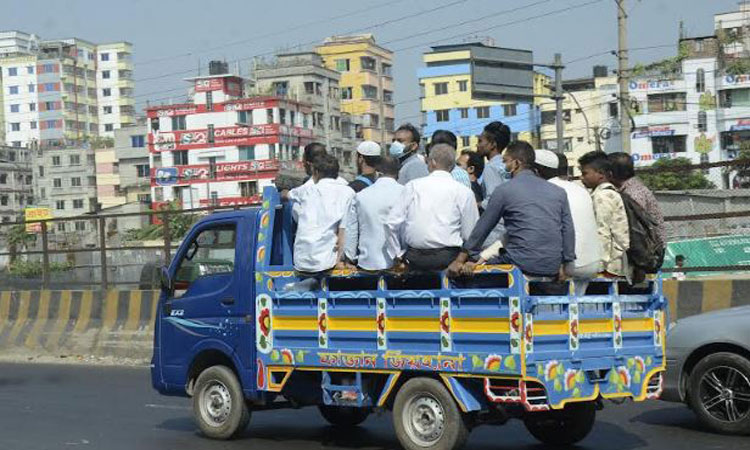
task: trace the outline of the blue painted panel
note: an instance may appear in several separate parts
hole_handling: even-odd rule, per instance
[[[329,340],[328,346],[332,349],[339,349],[347,351],[356,350],[373,351],[377,351],[377,336],[376,332],[330,331],[328,332]]]
[[[440,350],[440,332],[394,332],[392,331],[387,334],[389,350],[398,350],[407,351],[411,353],[418,352],[436,352]]]

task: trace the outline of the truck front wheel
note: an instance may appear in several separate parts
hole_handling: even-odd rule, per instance
[[[319,405],[319,410],[324,419],[332,425],[342,427],[351,427],[359,425],[367,419],[370,413],[369,408],[347,407],[341,407],[325,405]]]
[[[405,383],[399,390],[395,399],[393,413],[394,426],[397,437],[405,450],[451,450],[461,448],[470,434],[465,420],[455,401],[443,384],[436,380],[428,378],[413,378]]]
[[[240,383],[232,370],[225,366],[213,366],[201,372],[196,381],[193,399],[193,413],[196,421],[202,433],[209,438],[224,440],[234,437],[246,428],[250,419],[250,412],[245,401]]]
[[[580,441],[586,437],[592,429],[595,422],[596,406],[594,402],[581,402],[566,405],[563,410],[553,410],[541,412],[527,413],[524,418],[524,423],[528,431],[537,439],[546,445],[563,446],[571,445]]]

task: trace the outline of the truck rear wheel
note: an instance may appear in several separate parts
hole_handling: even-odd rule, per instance
[[[405,450],[451,450],[461,448],[470,434],[462,414],[452,396],[441,382],[428,378],[413,378],[405,383],[399,390],[395,398],[393,413],[394,428],[398,439]]]
[[[537,439],[545,444],[556,446],[566,446],[579,442],[587,436],[595,424],[596,406],[594,402],[570,403],[561,410],[553,410],[541,412],[527,413],[524,417],[524,423],[528,431]]]
[[[193,398],[193,413],[196,421],[202,433],[210,438],[224,440],[234,437],[243,431],[248,425],[250,418],[250,412],[245,401],[241,386],[233,371],[225,366],[215,366],[207,368],[197,377]]]
[[[326,405],[319,405],[319,410],[324,419],[332,425],[343,427],[351,427],[359,425],[367,419],[371,412],[369,408],[347,407],[341,407]]]

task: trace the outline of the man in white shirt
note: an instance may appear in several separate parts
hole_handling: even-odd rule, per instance
[[[317,158],[328,154],[324,144],[317,142],[313,142],[305,146],[303,153],[303,165],[308,178],[301,186],[294,188],[287,192],[283,191],[281,193],[284,198],[290,195],[297,190],[304,188],[307,188],[316,183],[312,175],[313,169],[313,161]],[[300,205],[297,203],[292,206],[292,214],[295,222],[299,222],[299,211]],[[334,179],[339,184],[345,185],[349,184],[346,180],[339,176]]]
[[[406,184],[404,192],[388,217],[387,224],[389,229],[388,250],[391,256],[404,259],[412,270],[443,270],[453,261],[460,251],[464,241],[469,237],[479,217],[478,211],[473,192],[452,178],[451,172],[455,164],[455,150],[447,144],[438,144],[431,148],[427,161],[430,174],[426,177],[416,179]]]
[[[579,295],[585,291],[586,281],[592,279],[602,270],[601,261],[601,252],[596,220],[591,197],[587,190],[582,186],[567,180],[568,166],[567,159],[563,154],[545,150],[535,150],[535,162],[537,173],[543,178],[565,190],[570,210],[575,233],[575,261],[567,263],[565,269],[566,274],[578,282],[578,287],[584,291],[577,290]]]
[[[385,225],[387,218],[397,199],[402,197],[405,187],[398,183],[397,179],[399,174],[400,164],[397,158],[392,156],[381,157],[376,167],[379,177],[371,186],[358,192],[351,204],[346,222],[345,256],[348,260],[364,270],[376,271],[390,269],[393,265],[393,258],[386,250],[387,227]]]
[[[354,191],[346,185],[337,181],[339,166],[335,157],[325,154],[313,159],[312,178],[314,182],[294,189],[286,196],[299,213],[297,231],[295,239],[293,261],[295,270],[305,273],[317,274],[333,268],[340,260],[343,249],[344,231],[342,222],[354,196]]]

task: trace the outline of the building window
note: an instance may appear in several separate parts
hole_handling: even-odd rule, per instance
[[[172,131],[185,130],[186,130],[186,116],[173,116],[172,119]]]
[[[652,154],[678,153],[686,152],[686,136],[657,136],[651,138],[652,146]]]
[[[212,124],[208,124],[207,127],[207,142],[212,145],[215,141],[215,136],[214,125]]]
[[[137,196],[137,200],[142,203],[151,203],[151,195],[149,194],[138,194]]]
[[[65,201],[63,200],[60,200],[56,201],[56,209],[59,210],[64,210],[65,208]]]
[[[30,103],[28,104],[29,108],[29,111],[34,112],[32,111],[36,111],[36,103]]]
[[[29,84],[28,87],[28,92],[30,93],[34,93],[36,90],[36,85],[34,84]]]
[[[448,93],[448,83],[446,82],[443,82],[439,83],[434,83],[434,91],[435,95],[444,95]]]
[[[104,88],[103,91],[103,95],[104,97],[108,97],[111,96],[111,89],[109,88]]]
[[[258,194],[258,186],[256,181],[250,181],[246,182],[240,182],[239,184],[241,197],[251,197]]]
[[[102,72],[102,78],[105,79],[110,79],[110,72],[109,70],[105,70],[103,71]]]
[[[20,131],[20,123],[11,123],[11,131]]]
[[[74,199],[73,202],[73,208],[76,209],[82,209],[84,206],[84,200],[82,199]],[[77,227],[76,227],[77,229],[79,228]]]
[[[463,147],[469,147],[470,145],[470,136],[462,136],[461,138]]]
[[[515,104],[509,104],[503,105],[504,117],[509,117],[516,116],[517,114],[517,104],[513,103]]]
[[[696,91],[701,93],[705,91],[705,73],[704,69],[700,68],[696,70]]]
[[[247,125],[251,125],[253,124],[252,117],[252,111],[238,111],[238,115],[237,122],[240,124]]]
[[[80,155],[70,155],[69,158],[69,165],[71,166],[75,166],[80,165]]]
[[[56,226],[56,230],[59,232],[64,232],[66,231],[65,226],[65,222],[57,222]]]
[[[469,116],[469,108],[459,108],[460,116],[461,119],[467,119]]]
[[[54,167],[58,167],[61,166],[61,157],[59,156],[52,156],[52,164]]]
[[[40,188],[40,195],[41,199],[46,199],[46,189],[44,188]]]
[[[267,114],[267,122],[265,123],[274,123],[274,113],[273,109],[270,109],[270,108],[266,110]]]
[[[381,68],[382,66],[382,75],[388,77],[392,77],[392,64],[382,63]]]
[[[56,109],[56,102],[52,101],[48,101],[44,103],[46,112],[47,111],[51,111]]]
[[[477,118],[481,119],[485,119],[490,117],[490,110],[489,106],[485,106],[483,107],[478,107],[476,108]]]
[[[8,68],[8,76],[17,76],[17,68]]]
[[[349,100],[353,99],[353,92],[352,87],[345,87],[341,88],[341,96],[342,100]]]
[[[364,57],[360,57],[360,60],[361,70],[364,70],[376,72],[376,61],[374,58],[366,56],[362,56]]]
[[[100,60],[103,61],[109,61],[109,53],[101,53],[100,56]]]
[[[368,85],[362,85],[362,97],[366,99],[377,99],[378,95],[378,90],[376,86]]]
[[[287,96],[288,88],[288,82],[284,81],[281,81],[277,82],[273,82],[272,85],[272,89],[276,96],[283,97]]]
[[[96,186],[96,176],[88,176],[87,179],[87,185],[90,186]]]
[[[282,124],[286,124],[286,110],[282,108],[279,108],[279,123]]]
[[[456,83],[458,83],[458,87],[460,92],[464,92],[468,91],[468,80],[460,80]]]
[[[305,93],[311,95],[315,93],[315,83],[313,82],[304,82],[304,85]]]
[[[350,69],[350,60],[348,59],[337,59],[335,62],[336,66],[336,70],[340,72],[348,72]]]
[[[145,147],[145,135],[132,135],[131,138],[131,147],[136,148],[141,148]]]
[[[611,102],[608,109],[609,111],[609,116],[610,118],[614,118],[618,117],[618,103],[616,102]]]
[[[188,163],[188,151],[184,150],[182,151],[174,151],[172,152],[173,156],[173,161],[174,165],[187,165]]]
[[[20,105],[18,104],[14,104],[10,105],[10,112],[12,113],[16,113],[20,112]]]
[[[14,95],[19,93],[19,89],[18,86],[9,86],[9,95]]]
[[[140,178],[150,178],[150,168],[148,164],[140,164],[135,166],[136,168],[137,177]]]
[[[75,230],[78,231],[85,231],[86,229],[86,222],[84,221],[76,221],[75,224]],[[79,201],[81,202],[81,206],[78,208],[83,208],[82,204],[84,200],[74,200],[74,202]]]
[[[704,111],[700,111],[698,114],[698,120],[697,127],[699,132],[706,132],[707,130],[707,113]]]
[[[103,106],[103,114],[112,114],[113,110],[113,107],[111,106]]]
[[[436,115],[436,121],[439,122],[448,122],[449,120],[449,110],[445,109],[447,110],[437,110],[435,111]]]
[[[30,74],[34,74],[34,66],[27,66],[27,73]]]
[[[71,187],[81,187],[81,178],[79,177],[72,177],[71,180]]]
[[[208,111],[212,111],[213,109],[213,96],[212,92],[208,91],[210,92],[206,92],[206,108]]]
[[[669,93],[665,94],[658,94],[648,95],[648,112],[652,113],[680,111],[686,111],[686,93]]]
[[[1,175],[0,173],[0,184],[7,184],[7,175],[6,173],[2,173]]]

